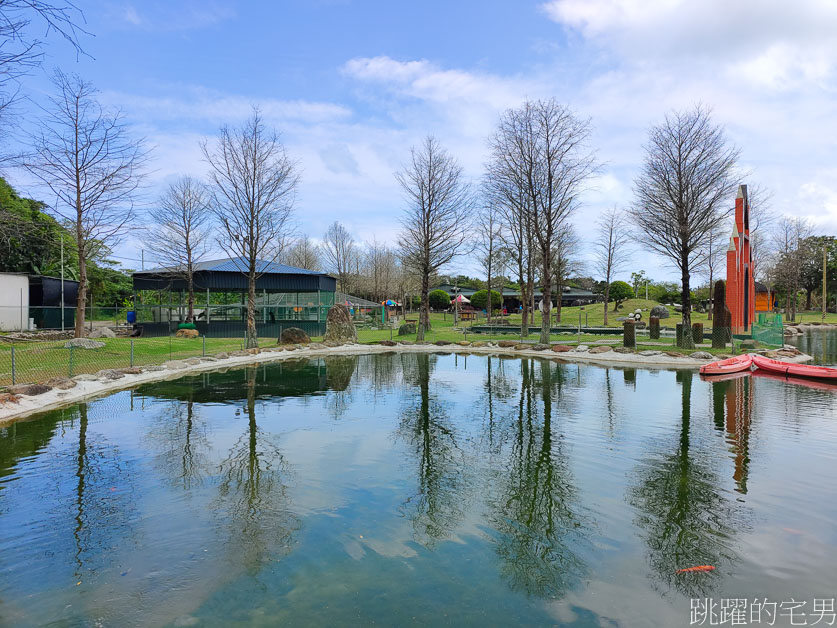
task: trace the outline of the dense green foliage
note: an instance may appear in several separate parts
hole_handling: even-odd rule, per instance
[[[17,272],[58,277],[61,273],[61,242],[64,241],[64,267],[65,279],[78,279],[78,267],[77,252],[73,235],[54,218],[45,212],[46,206],[43,202],[21,197],[4,179],[0,177],[0,272]],[[95,306],[119,307],[132,295],[132,284],[129,272],[124,272],[116,268],[116,263],[105,259],[89,260],[88,268],[89,283]]]
[[[62,236],[65,242],[65,271],[68,277],[74,277],[77,273],[77,265],[72,261],[75,256],[75,249],[71,235],[51,216],[44,212],[45,204],[37,200],[22,198],[4,179],[0,177],[0,272],[19,272],[49,275],[60,273],[60,253]]]
[[[470,300],[473,307],[479,310],[486,310],[488,302],[488,290],[479,290],[473,294]],[[491,295],[492,309],[497,309],[502,306],[503,300],[500,292],[492,290]]]
[[[451,297],[444,290],[435,290],[429,293],[429,299],[430,307],[437,310],[442,309],[447,309],[450,307]]]
[[[633,297],[634,293],[632,286],[623,281],[615,281],[610,284],[609,299],[615,302],[617,306],[622,302]]]

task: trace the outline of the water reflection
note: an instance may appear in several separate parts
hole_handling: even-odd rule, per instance
[[[247,368],[246,373],[246,428],[219,466],[218,496],[212,506],[225,523],[224,545],[232,563],[241,563],[250,573],[256,573],[261,566],[288,551],[293,533],[299,523],[291,512],[287,480],[289,469],[282,452],[272,436],[261,431],[256,421],[256,394],[257,368]]]
[[[750,459],[749,454],[749,441],[753,407],[751,399],[754,379],[746,373],[739,377],[712,383],[713,407],[714,422],[717,429],[725,433],[734,461],[734,470],[733,477],[738,492],[746,494]]]
[[[646,459],[636,472],[636,483],[629,491],[629,501],[637,510],[636,523],[646,544],[648,563],[657,581],[690,596],[707,595],[714,580],[705,574],[676,574],[679,569],[700,565],[710,565],[726,571],[736,559],[732,546],[738,526],[735,522],[736,510],[719,488],[722,484],[707,453],[694,448],[690,435],[692,424],[692,402],[691,395],[694,373],[690,371],[677,371],[676,377],[681,393],[680,424],[676,440],[657,439],[662,443],[654,454]]]
[[[743,586],[750,597],[798,585],[812,591],[834,570],[815,561],[829,553],[837,492],[830,483],[837,432],[834,393],[751,376],[705,383],[692,372],[609,369],[537,359],[390,353],[382,355],[294,361],[204,374],[154,384],[0,429],[0,624],[92,624],[104,617],[113,625],[214,623],[231,616],[240,624],[311,623],[311,613],[358,623],[464,623],[555,623],[555,608],[572,608],[580,622],[601,623],[613,617],[612,598],[631,594],[639,607],[662,603],[688,614],[688,598]],[[816,556],[787,541],[786,528],[818,540]],[[617,618],[629,626],[648,622],[643,613],[621,608]],[[706,564],[717,567],[712,573],[677,575],[677,569]],[[762,569],[767,554],[783,557],[780,567]],[[782,507],[791,496],[797,508]]]
[[[501,481],[493,518],[498,537],[496,550],[502,562],[501,571],[513,590],[521,591],[530,596],[559,598],[578,582],[586,568],[576,547],[584,541],[582,522],[589,527],[593,522],[582,520],[578,513],[577,492],[573,485],[569,462],[561,437],[553,427],[553,395],[561,380],[559,366],[547,361],[538,361],[537,378],[534,360],[524,359],[520,361],[520,388],[516,419],[511,433],[507,474]]]
[[[431,376],[437,355],[420,354],[415,357],[414,365],[404,371],[404,380],[417,389],[417,399],[413,399],[403,413],[399,432],[410,445],[415,459],[417,484],[415,493],[404,502],[403,508],[412,522],[416,538],[422,544],[431,547],[440,540],[448,538],[462,518],[466,507],[464,489],[466,484],[465,473],[465,455],[459,445],[457,431],[450,419],[445,402],[430,393]]]

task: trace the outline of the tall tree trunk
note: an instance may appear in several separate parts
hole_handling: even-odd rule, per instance
[[[544,260],[542,266],[542,272],[544,279],[542,289],[542,303],[541,322],[540,343],[545,344],[549,344],[550,340],[551,316],[551,287],[552,281],[549,256],[544,256]]]
[[[429,318],[430,307],[429,300],[429,273],[426,271],[422,273],[421,294],[421,301],[419,318],[419,322],[416,339],[418,341],[424,341],[426,330],[430,327]]]
[[[247,318],[247,333],[246,348],[254,348],[258,347],[258,341],[256,325],[256,269],[255,260],[251,260],[248,276]]]
[[[805,309],[807,310],[811,310],[812,308],[812,289],[808,288],[806,288],[806,304]]]
[[[85,311],[88,289],[88,284],[87,265],[84,236],[82,228],[82,213],[80,207],[80,196],[77,200],[78,203],[76,231],[76,235],[78,252],[79,276],[74,335],[77,339],[84,337]]]
[[[528,287],[525,279],[526,275],[522,261],[519,261],[518,266],[518,273],[520,289],[521,303],[521,311],[522,317],[520,330],[521,338],[527,334],[528,319],[527,321],[528,309]]]
[[[710,269],[709,284],[709,295],[710,303],[708,309],[708,320],[711,321],[713,316],[713,305],[712,301],[713,295],[713,279],[712,272]]]
[[[695,348],[691,327],[691,306],[690,283],[690,275],[688,271],[688,253],[681,260],[682,275],[681,273],[682,289],[682,296],[681,298],[683,331],[681,337],[681,342],[680,347],[688,349]]]
[[[604,314],[603,325],[606,326],[608,325],[608,308],[610,287],[609,276],[606,279],[606,285],[604,293]]]

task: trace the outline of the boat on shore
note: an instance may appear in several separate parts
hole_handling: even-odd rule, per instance
[[[823,366],[786,362],[765,357],[758,355],[752,355],[752,361],[759,370],[781,375],[826,380],[837,383],[837,369]]]
[[[719,376],[748,371],[752,368],[753,358],[750,354],[744,354],[723,360],[704,365],[700,367],[700,374],[707,376]]]

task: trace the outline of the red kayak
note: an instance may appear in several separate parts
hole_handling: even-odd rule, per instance
[[[802,377],[833,381],[837,383],[837,369],[821,366],[791,363],[768,358],[758,355],[753,355],[752,359],[757,368],[772,373],[790,376]]]
[[[750,370],[753,363],[753,358],[748,354],[737,356],[720,361],[704,365],[700,367],[700,374],[712,376],[723,375]]]
[[[792,384],[802,386],[813,389],[833,391],[837,390],[837,380],[818,380],[793,376],[791,375],[774,373],[759,369],[756,369],[752,374],[754,377],[777,380],[788,384]]]

